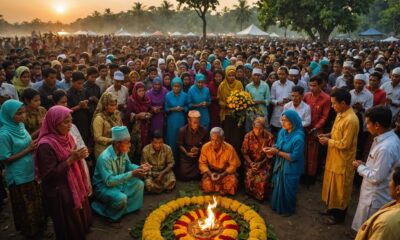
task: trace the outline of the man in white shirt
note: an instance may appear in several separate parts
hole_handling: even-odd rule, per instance
[[[353,165],[356,169],[359,175],[363,177],[363,181],[361,187],[359,201],[352,225],[352,229],[358,231],[364,222],[385,204],[392,200],[389,189],[389,181],[392,170],[396,167],[400,165],[400,140],[391,128],[392,115],[390,110],[382,106],[376,106],[367,111],[365,115],[365,119],[368,131],[375,136],[366,164],[360,160],[353,161]]]
[[[271,129],[273,134],[276,136],[282,126],[280,120],[284,105],[290,101],[291,92],[294,85],[293,81],[287,80],[288,74],[288,69],[285,67],[279,67],[277,72],[279,80],[273,83],[271,89],[271,102],[273,105],[273,112],[271,118]]]
[[[363,74],[357,74],[354,79],[354,87],[355,88],[350,91],[351,97],[351,105],[356,113],[359,113],[363,115],[369,108],[373,107],[373,94],[365,88],[367,81],[366,76]]]
[[[311,110],[308,104],[306,104],[303,100],[304,92],[304,88],[300,86],[294,86],[292,89],[291,97],[292,101],[284,105],[284,111],[290,109],[295,110],[299,115],[302,121],[302,126],[304,127],[308,127],[311,123]]]
[[[335,87],[338,88],[344,87],[348,87],[348,82],[351,77],[352,77],[353,69],[353,62],[351,61],[345,61],[343,64],[342,75],[337,78],[336,80]]]
[[[110,92],[114,94],[117,98],[118,109],[122,112],[126,109],[128,96],[129,95],[128,90],[128,88],[123,85],[125,79],[124,74],[120,71],[116,71],[115,73],[114,71],[113,85],[109,87],[106,91],[106,92]]]
[[[307,83],[303,80],[301,78],[300,72],[298,68],[296,66],[295,68],[291,68],[289,71],[289,75],[288,79],[292,81],[296,86],[300,86],[303,87],[304,91],[304,92],[308,92],[308,88]]]
[[[99,73],[99,77],[96,79],[95,84],[99,86],[100,88],[101,93],[106,92],[104,91],[108,89],[107,88],[111,85],[112,80],[108,75],[108,68],[107,66],[102,64],[98,68]]]
[[[14,86],[5,82],[6,78],[6,73],[4,69],[0,65],[0,106],[7,100],[12,99],[19,100],[19,98],[16,90]]]
[[[392,111],[392,115],[394,118],[399,111],[400,107],[400,67],[398,67],[392,70],[391,78],[391,81],[384,83],[381,87],[386,93],[386,104],[390,109]]]

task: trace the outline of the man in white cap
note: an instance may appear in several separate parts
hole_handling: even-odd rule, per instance
[[[109,87],[106,91],[106,92],[110,92],[114,94],[117,98],[118,109],[122,112],[126,109],[127,99],[129,95],[128,89],[127,87],[123,85],[125,78],[124,74],[120,71],[116,71],[115,73],[114,71],[113,81],[113,85]]]
[[[343,64],[342,75],[337,78],[336,81],[335,86],[336,88],[347,87],[351,87],[353,86],[348,86],[348,83],[352,81],[351,80],[353,72],[353,62],[351,61],[345,61]]]
[[[253,99],[255,105],[261,113],[260,116],[255,116],[258,117],[263,117],[268,120],[268,111],[267,106],[269,105],[270,101],[270,90],[268,84],[263,81],[261,81],[262,74],[263,74],[261,69],[259,68],[253,68],[251,82],[245,86],[245,90],[250,93]],[[246,121],[246,132],[250,132],[252,124],[254,119],[247,118]]]
[[[354,87],[355,88],[350,91],[351,97],[351,105],[356,113],[360,113],[363,117],[363,115],[369,108],[373,107],[373,94],[365,87],[367,82],[367,78],[366,78],[365,74],[357,74],[354,78]]]
[[[132,164],[128,156],[131,145],[131,138],[128,130],[126,126],[116,126],[111,129],[112,133],[112,144],[103,151],[97,160],[93,178],[93,185],[95,200],[92,204],[92,207],[95,212],[105,217],[112,222],[115,223],[115,227],[119,227],[119,221],[123,215],[137,210],[142,207],[143,199],[144,183],[140,178],[144,178],[152,167],[148,164],[143,164],[140,166]]]
[[[292,81],[296,86],[301,86],[304,90],[304,92],[308,92],[308,88],[307,84],[303,79],[302,81],[300,71],[297,67],[293,67],[289,69],[289,74],[288,79]]]
[[[391,75],[391,81],[389,82],[384,83],[381,87],[386,93],[386,105],[389,106],[390,110],[392,111],[392,115],[394,118],[399,111],[400,109],[400,67],[396,67],[398,68],[393,69]]]

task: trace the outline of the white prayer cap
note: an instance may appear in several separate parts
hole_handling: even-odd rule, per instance
[[[259,68],[254,68],[252,71],[252,75],[262,75],[262,70]]]
[[[163,64],[165,64],[165,60],[163,58],[159,58],[158,61],[158,65]]]
[[[63,60],[65,60],[67,58],[66,54],[60,54],[57,56],[57,60],[61,58]]]
[[[250,63],[252,64],[256,62],[259,63],[259,60],[256,58],[252,58]]]
[[[358,55],[357,55],[353,57],[355,58],[354,59],[362,60],[360,59],[362,58]]]
[[[396,67],[398,68],[394,68],[392,71],[392,74],[399,75],[400,75],[400,67]]]
[[[232,56],[230,59],[230,61],[236,61],[238,59],[236,57]]]
[[[379,68],[383,70],[384,70],[384,68],[382,64],[377,64],[376,63],[375,68]]]
[[[290,69],[289,71],[289,75],[298,75],[299,74],[299,70],[297,69]]]
[[[343,63],[343,67],[347,67],[352,68],[353,66],[353,62],[351,61],[346,61]]]
[[[354,80],[361,80],[365,82],[366,84],[367,80],[365,74],[356,74],[354,78]]]

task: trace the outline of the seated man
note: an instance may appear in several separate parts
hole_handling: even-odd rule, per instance
[[[224,131],[219,127],[213,127],[210,132],[210,141],[202,147],[199,163],[199,168],[202,175],[201,186],[203,191],[207,193],[210,192],[218,192],[222,195],[229,194],[234,195],[238,186],[238,180],[236,176],[236,170],[241,164],[238,156],[234,149],[231,145],[224,141]]]
[[[193,110],[188,112],[188,124],[181,128],[180,128],[177,142],[180,152],[179,165],[177,169],[178,177],[183,180],[200,180],[200,174],[198,166],[198,163],[200,152],[202,145],[208,141],[208,132],[205,127],[200,125],[200,112]]]
[[[176,183],[176,179],[172,169],[174,165],[174,161],[173,154],[171,149],[168,145],[164,144],[163,137],[160,131],[156,130],[153,134],[151,143],[144,147],[143,149],[141,161],[142,164],[148,164],[152,166],[151,170],[145,179],[145,186],[147,191],[156,193],[160,193],[166,190],[168,191],[173,189]]]
[[[112,133],[112,145],[109,146],[102,152],[97,161],[93,177],[93,185],[95,200],[92,204],[92,207],[96,213],[106,217],[113,222],[118,222],[122,216],[141,208],[143,199],[144,182],[140,179],[146,175],[150,168],[147,164],[139,166],[131,163],[127,154],[131,147],[129,131],[126,126],[116,126],[111,129]]]

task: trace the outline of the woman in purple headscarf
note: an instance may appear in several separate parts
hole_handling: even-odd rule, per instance
[[[151,122],[151,130],[160,130],[162,133],[164,129],[164,120],[165,114],[163,109],[164,107],[165,99],[165,95],[169,92],[166,88],[162,86],[162,81],[160,77],[156,77],[153,81],[153,84],[151,89],[146,92],[146,95],[150,100],[153,114]]]
[[[72,121],[71,110],[63,106],[53,106],[47,113],[44,119],[40,130],[38,146],[35,156],[35,168],[36,176],[42,183],[43,194],[48,211],[53,221],[57,240],[76,239],[85,239],[85,235],[89,231],[89,227],[92,223],[92,216],[88,198],[89,187],[82,160],[88,156],[88,151],[86,147],[76,149],[76,144],[70,132]]]

